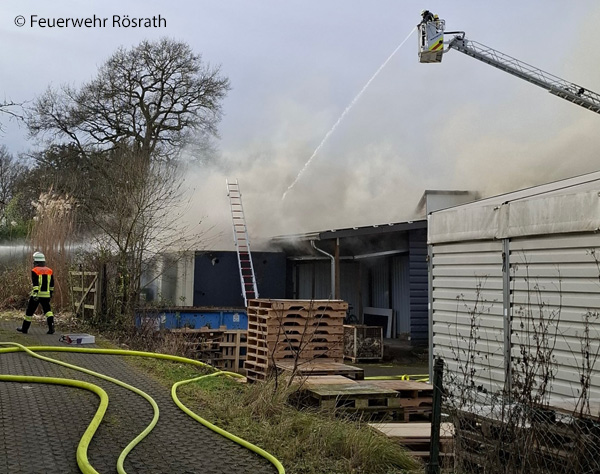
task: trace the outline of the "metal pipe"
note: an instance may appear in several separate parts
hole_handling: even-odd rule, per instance
[[[334,297],[337,301],[341,299],[340,275],[340,240],[338,237],[335,241],[335,251],[334,255],[335,259],[335,286]]]
[[[314,240],[311,240],[311,245],[315,250],[324,255],[325,255],[331,259],[331,284],[330,299],[333,299],[333,293],[334,295],[336,281],[335,276],[335,270],[336,266],[335,261],[335,257],[332,255],[317,247]]]
[[[426,472],[428,474],[440,474],[439,455],[439,451],[441,416],[443,377],[444,364],[443,359],[439,358],[434,362],[433,384],[432,417],[430,440],[430,458]]]

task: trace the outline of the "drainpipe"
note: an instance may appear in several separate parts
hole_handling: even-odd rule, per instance
[[[314,240],[311,240],[311,246],[317,251],[322,254],[323,254],[331,259],[331,287],[330,298],[333,298],[333,295],[335,291],[336,280],[335,275],[335,270],[336,266],[335,262],[335,258],[334,256],[329,254],[323,250],[317,247]]]
[[[340,274],[340,240],[338,237],[335,241],[335,250],[334,254],[335,262],[335,286],[334,299],[339,300],[341,299]]]

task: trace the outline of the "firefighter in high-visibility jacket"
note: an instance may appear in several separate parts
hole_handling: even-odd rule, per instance
[[[36,252],[33,255],[34,266],[31,273],[33,286],[22,325],[17,331],[26,334],[30,328],[33,315],[40,303],[47,321],[48,329],[47,334],[54,334],[54,316],[50,305],[50,301],[53,295],[54,289],[54,278],[52,269],[46,266],[44,253]]]

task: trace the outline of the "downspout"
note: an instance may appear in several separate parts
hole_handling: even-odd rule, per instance
[[[335,291],[335,283],[336,285],[335,272],[336,265],[335,262],[335,257],[332,255],[317,247],[314,240],[311,240],[311,245],[315,250],[331,259],[331,285],[330,298],[333,298],[333,295]]]

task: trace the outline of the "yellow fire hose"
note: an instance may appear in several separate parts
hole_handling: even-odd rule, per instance
[[[158,406],[154,400],[144,392],[117,379],[87,369],[54,359],[36,354],[43,351],[54,352],[70,352],[150,357],[194,365],[213,369],[213,367],[200,361],[177,356],[140,351],[134,351],[115,349],[102,349],[80,348],[49,346],[34,346],[28,347],[12,342],[0,342],[0,345],[7,345],[14,346],[0,349],[0,353],[24,351],[35,357],[95,376],[110,381],[135,392],[150,402],[154,410],[154,416],[152,421],[123,451],[119,457],[117,467],[119,474],[126,474],[123,467],[124,459],[129,453],[154,427],[158,420],[159,413]],[[212,424],[185,407],[176,394],[177,388],[181,385],[193,382],[209,376],[224,375],[235,377],[244,377],[239,374],[222,371],[218,371],[211,374],[178,382],[173,385],[171,392],[172,397],[177,406],[194,419],[210,429],[254,452],[265,458],[275,466],[279,474],[285,474],[285,470],[282,464],[273,456],[262,449]],[[88,463],[84,471],[80,464],[80,468],[85,474],[97,472]],[[32,377],[25,376],[26,382]],[[78,450],[78,466],[79,464],[79,448]]]
[[[101,422],[108,406],[108,394],[100,387],[90,383],[77,380],[61,378],[30,376],[0,375],[0,381],[27,383],[39,383],[65,385],[88,390],[97,394],[100,398],[100,403],[95,415],[81,438],[77,448],[76,455],[77,463],[82,473],[87,474],[100,474],[89,464],[87,453],[90,442]]]
[[[405,374],[403,375],[398,375],[376,376],[370,376],[363,378],[366,380],[401,380],[423,382],[429,382],[429,374]]]
[[[129,390],[143,397],[149,402],[153,409],[153,417],[150,423],[135,439],[131,441],[121,453],[117,461],[117,470],[119,474],[127,474],[123,466],[124,460],[130,451],[144,438],[150,433],[158,421],[159,415],[159,409],[154,399],[141,390],[117,379],[85,368],[37,354],[25,346],[12,342],[0,342],[0,345],[9,345],[26,352],[33,357],[69,368],[75,370],[109,381]]]

